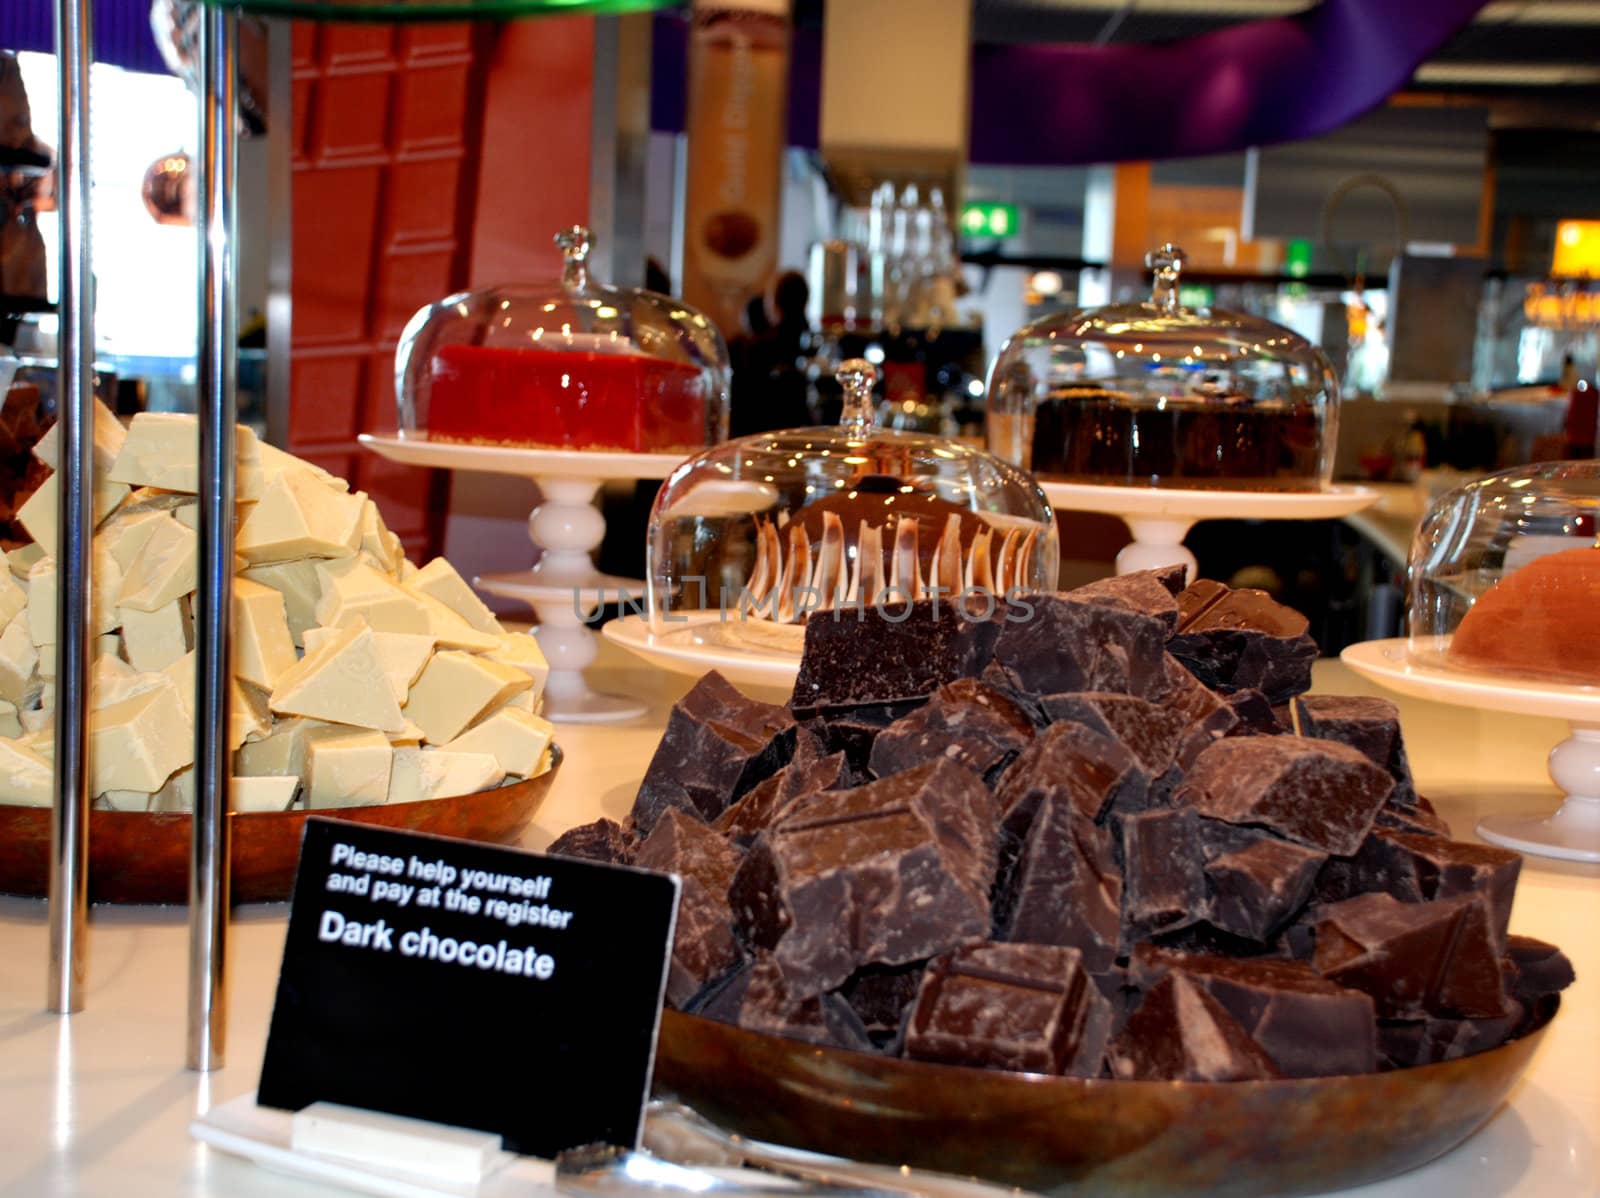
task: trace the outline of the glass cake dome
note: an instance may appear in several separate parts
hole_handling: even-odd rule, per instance
[[[651,513],[647,550],[651,627],[664,632],[693,613],[714,613],[729,642],[798,649],[805,620],[820,611],[900,608],[906,599],[939,598],[1055,587],[1060,550],[1052,509],[1034,478],[982,450],[931,435],[875,428],[872,391],[879,372],[865,359],[845,361],[835,373],[846,395],[841,425],[787,430],[744,437],[705,451],[681,465],[663,484]]]
[[[1320,491],[1332,476],[1340,389],[1331,363],[1317,347],[1287,328],[1244,314],[1180,305],[1178,294],[1185,253],[1169,243],[1146,258],[1155,275],[1151,300],[1050,315],[1019,330],[1003,345],[988,379],[988,444],[991,452],[1043,478],[1089,484],[1230,490]]]
[[[1416,534],[1409,558],[1410,654],[1423,663],[1520,678],[1600,687],[1600,543],[1600,461],[1548,462],[1514,468],[1463,485],[1440,496],[1430,506]]]
[[[597,284],[587,273],[590,233],[577,225],[556,235],[565,260],[561,278],[546,283],[505,285],[449,296],[418,311],[404,329],[396,351],[396,391],[401,434],[439,441],[566,450],[689,453],[726,438],[729,358],[721,335],[705,315],[679,300],[653,292]]]

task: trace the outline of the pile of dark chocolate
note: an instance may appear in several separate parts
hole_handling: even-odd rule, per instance
[[[551,851],[677,873],[684,883],[668,989],[674,1007],[775,1035],[922,1060],[1073,1076],[1214,1081],[1359,1073],[1444,1060],[1498,1045],[1543,1015],[1573,972],[1556,948],[1506,932],[1521,857],[1496,848],[1458,842],[1412,785],[1394,705],[1380,699],[1306,695],[1316,651],[1304,618],[1267,597],[1168,571],[1129,575],[1064,593],[811,616],[795,694],[786,708],[754,701],[710,673],[675,706],[626,827],[606,820],[568,832]]]

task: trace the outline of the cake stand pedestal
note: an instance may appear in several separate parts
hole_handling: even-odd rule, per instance
[[[1118,574],[1182,564],[1191,582],[1196,574],[1196,558],[1182,543],[1191,527],[1200,520],[1217,519],[1313,520],[1339,518],[1364,509],[1379,501],[1379,493],[1365,486],[1335,485],[1314,492],[1232,491],[1103,485],[1041,480],[1040,485],[1054,509],[1116,514],[1127,524],[1135,539],[1117,555],[1116,568]]]
[[[1397,693],[1467,707],[1525,715],[1554,717],[1571,721],[1571,736],[1555,745],[1549,756],[1549,774],[1565,798],[1555,813],[1494,814],[1479,820],[1476,831],[1482,839],[1529,854],[1600,864],[1600,688],[1508,679],[1473,671],[1460,670],[1443,664],[1449,638],[1428,638],[1415,647],[1404,637],[1353,644],[1341,653],[1342,661],[1356,672]]]
[[[583,672],[595,659],[599,643],[586,621],[604,603],[622,596],[642,597],[644,582],[599,573],[591,556],[605,536],[605,517],[592,501],[604,481],[665,479],[684,459],[684,455],[545,450],[428,441],[425,436],[360,435],[362,445],[394,462],[424,467],[508,474],[535,480],[543,500],[529,515],[529,535],[541,555],[531,570],[475,577],[473,584],[486,593],[527,603],[536,612],[540,645],[550,664],[544,713],[554,721],[591,723],[631,719],[644,713],[647,707],[633,698],[599,692],[589,687]]]

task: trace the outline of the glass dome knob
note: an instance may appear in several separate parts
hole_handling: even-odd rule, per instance
[[[586,261],[592,247],[592,234],[586,226],[574,225],[557,233],[553,239],[563,255],[562,283],[569,288],[581,289],[587,286],[588,281]]]
[[[867,359],[857,358],[844,361],[835,371],[835,377],[843,389],[844,399],[841,424],[852,436],[864,437],[872,433],[874,422],[874,411],[872,393],[879,376],[877,368]]]
[[[1171,243],[1166,243],[1146,255],[1146,266],[1154,272],[1152,303],[1159,309],[1166,311],[1176,311],[1178,307],[1178,292],[1180,276],[1188,257],[1181,248]]]

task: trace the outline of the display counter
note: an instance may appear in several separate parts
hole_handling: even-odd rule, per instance
[[[341,1193],[273,1174],[193,1142],[185,1129],[196,1113],[255,1088],[285,929],[285,906],[238,908],[230,941],[227,1066],[207,1075],[184,1069],[186,924],[182,908],[95,908],[91,921],[87,1008],[71,1018],[43,1013],[48,932],[44,903],[0,898],[0,1193],[37,1198],[55,1195],[222,1195],[245,1198]],[[1579,975],[1528,1074],[1491,1123],[1447,1156],[1407,1175],[1347,1193],[1374,1198],[1580,1198],[1600,1194],[1600,941],[1600,868],[1528,857],[1524,865],[1510,928],[1562,946]],[[1555,795],[1545,773],[1545,753],[1566,731],[1559,721],[1500,715],[1401,698],[1400,709],[1418,786],[1464,838],[1484,810],[1554,807]],[[649,707],[646,717],[621,725],[563,725],[559,735],[567,760],[522,840],[526,848],[542,849],[564,829],[602,815],[624,819],[673,701],[688,688],[688,678],[655,671],[606,644],[592,672],[608,690],[635,695]],[[1318,692],[1383,694],[1331,659],[1317,664],[1314,687]],[[506,1027],[505,1036],[538,1035],[535,1027]],[[439,1010],[438,1019],[470,1018],[470,1013]]]

